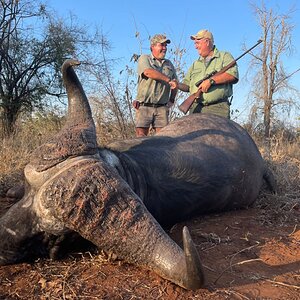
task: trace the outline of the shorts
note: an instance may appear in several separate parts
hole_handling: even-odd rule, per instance
[[[157,108],[152,107],[140,106],[138,110],[136,112],[136,127],[149,128],[152,126],[154,128],[160,128],[164,127],[169,123],[168,119],[169,115],[169,108],[166,106],[157,107]]]

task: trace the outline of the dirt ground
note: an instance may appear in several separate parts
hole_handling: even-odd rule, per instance
[[[246,210],[203,216],[189,222],[176,225],[170,232],[171,237],[180,244],[183,225],[188,225],[202,261],[206,275],[206,286],[196,291],[187,291],[161,278],[153,272],[118,261],[113,261],[102,254],[94,254],[90,252],[78,253],[71,253],[61,261],[51,261],[47,259],[40,259],[31,264],[27,263],[0,267],[0,299],[107,299],[111,300],[124,299],[166,299],[170,300],[189,299],[300,299],[300,230],[299,226],[300,210],[299,199],[287,204],[272,203],[277,199],[270,196],[261,196],[256,206]]]

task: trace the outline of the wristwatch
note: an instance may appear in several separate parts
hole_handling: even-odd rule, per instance
[[[210,78],[209,82],[210,80],[210,84],[211,86],[215,85],[215,83],[214,79]]]

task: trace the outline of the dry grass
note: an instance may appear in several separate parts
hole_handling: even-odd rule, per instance
[[[267,190],[262,190],[260,197],[256,200],[255,206],[262,209],[259,218],[258,217],[260,223],[266,225],[273,225],[278,227],[285,226],[285,224],[293,218],[295,211],[300,211],[300,187],[299,183],[300,179],[300,141],[299,137],[291,142],[275,136],[268,142],[270,143],[257,142],[261,153],[275,177],[277,187],[277,191],[275,194],[271,193]]]
[[[299,184],[300,176],[300,138],[295,139],[292,141],[288,141],[284,139],[280,139],[276,137],[273,137],[268,144],[264,143],[258,143],[262,155],[266,161],[273,172],[277,183],[277,194],[276,196],[281,198],[282,200],[287,199],[294,199],[299,201],[300,195],[300,188]]]
[[[38,115],[35,119],[31,119],[23,123],[18,125],[17,133],[10,137],[2,139],[2,146],[0,149],[0,196],[3,196],[9,188],[19,183],[23,182],[23,171],[25,166],[28,162],[32,151],[42,144],[53,135],[59,131],[63,125],[64,119],[52,113],[47,115]],[[101,126],[97,125],[97,137],[99,145],[103,146],[117,139],[122,139],[122,136],[116,124],[107,123],[107,124]],[[129,125],[127,137],[128,136],[134,137],[134,128]]]
[[[33,120],[27,122],[21,126],[17,134],[10,138],[2,140],[2,147],[0,150],[0,195],[4,193],[8,188],[23,180],[23,171],[24,167],[28,161],[31,153],[36,148],[52,135],[59,131],[62,125],[62,119],[54,115],[49,115],[45,116],[40,116]],[[300,194],[300,188],[298,183],[300,178],[300,153],[299,149],[300,143],[300,137],[296,138],[291,141],[287,140],[284,136],[281,135],[272,137],[267,143],[261,139],[255,139],[263,156],[273,171],[278,185],[278,193],[268,198],[274,198],[275,203],[289,202],[293,199],[299,202]],[[101,136],[101,144],[114,139],[111,135],[115,128],[111,128],[108,133],[101,130],[97,134]]]
[[[62,125],[61,119],[54,115],[48,115],[46,116],[40,116],[36,119],[32,119],[19,126],[17,133],[10,137],[2,139],[2,146],[0,149],[0,196],[9,188],[14,185],[23,181],[23,170],[29,159],[31,153],[35,149],[51,136],[59,131]]]
[[[178,299],[250,299],[245,292],[232,288],[217,289],[209,294],[210,298],[196,294],[180,294],[176,289],[171,291],[167,289],[167,282],[162,281],[154,287],[145,279],[145,275],[132,268],[124,274],[117,270],[101,267],[111,261],[111,257],[97,254],[88,253],[82,254],[75,254],[67,260],[57,262],[45,260],[36,263],[28,275],[34,283],[35,294],[42,295],[39,299],[143,299],[136,295],[148,293],[147,299],[169,299],[168,292],[172,295],[178,294]],[[271,194],[268,190],[263,190],[255,206],[262,208],[257,218],[258,223],[268,226],[274,224],[278,227],[283,226],[291,217],[294,209],[299,210],[300,189],[299,185],[300,173],[300,155],[299,150],[300,140],[289,141],[274,137],[268,144],[257,141],[260,151],[274,173],[278,186],[277,194]],[[0,192],[13,185],[22,179],[23,168],[28,161],[32,150],[45,141],[49,136],[57,131],[59,127],[47,127],[45,123],[42,130],[38,125],[36,129],[34,124],[23,129],[20,134],[2,142],[3,146],[0,151]],[[23,299],[16,284],[3,279],[2,284],[7,284],[6,290],[11,299]],[[260,260],[259,258],[249,258],[230,264],[230,269],[251,263]],[[299,289],[300,287],[270,278],[265,280],[270,283],[283,286],[285,288]],[[202,236],[215,244],[219,243],[230,244],[228,240],[224,241],[216,235]],[[99,288],[95,294],[93,287],[96,282],[106,283],[107,285],[100,296]],[[130,284],[125,284],[122,291],[119,279],[125,280],[130,276]],[[214,282],[221,281],[229,268],[225,268]],[[254,244],[235,253],[233,257],[252,248],[258,246]],[[295,220],[295,228],[288,233],[292,234],[299,229]],[[1,203],[8,207],[12,203]],[[133,281],[132,276],[138,278]],[[112,276],[110,271],[115,272]],[[114,295],[114,298],[109,295]]]

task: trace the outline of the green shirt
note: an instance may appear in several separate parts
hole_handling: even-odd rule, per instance
[[[218,49],[214,47],[214,53],[210,60],[207,63],[204,58],[200,57],[199,59],[195,61],[189,69],[183,81],[183,82],[189,86],[190,92],[191,94],[196,92],[198,88],[196,87],[195,83],[214,71],[219,71],[233,61],[234,59],[230,53],[218,51]],[[211,86],[208,92],[201,95],[204,105],[212,102],[232,96],[233,92],[232,83],[224,84]],[[233,66],[233,67],[225,72],[232,75],[238,80],[239,77],[237,65]]]
[[[155,103],[164,104],[168,103],[170,96],[170,86],[167,82],[163,81],[155,80],[147,77],[142,74],[146,69],[151,68],[160,72],[166,75],[171,79],[177,79],[176,71],[173,65],[170,60],[166,59],[162,60],[161,62],[155,58],[152,54],[148,55],[141,55],[138,61],[138,81],[137,100],[141,102],[150,103]]]

